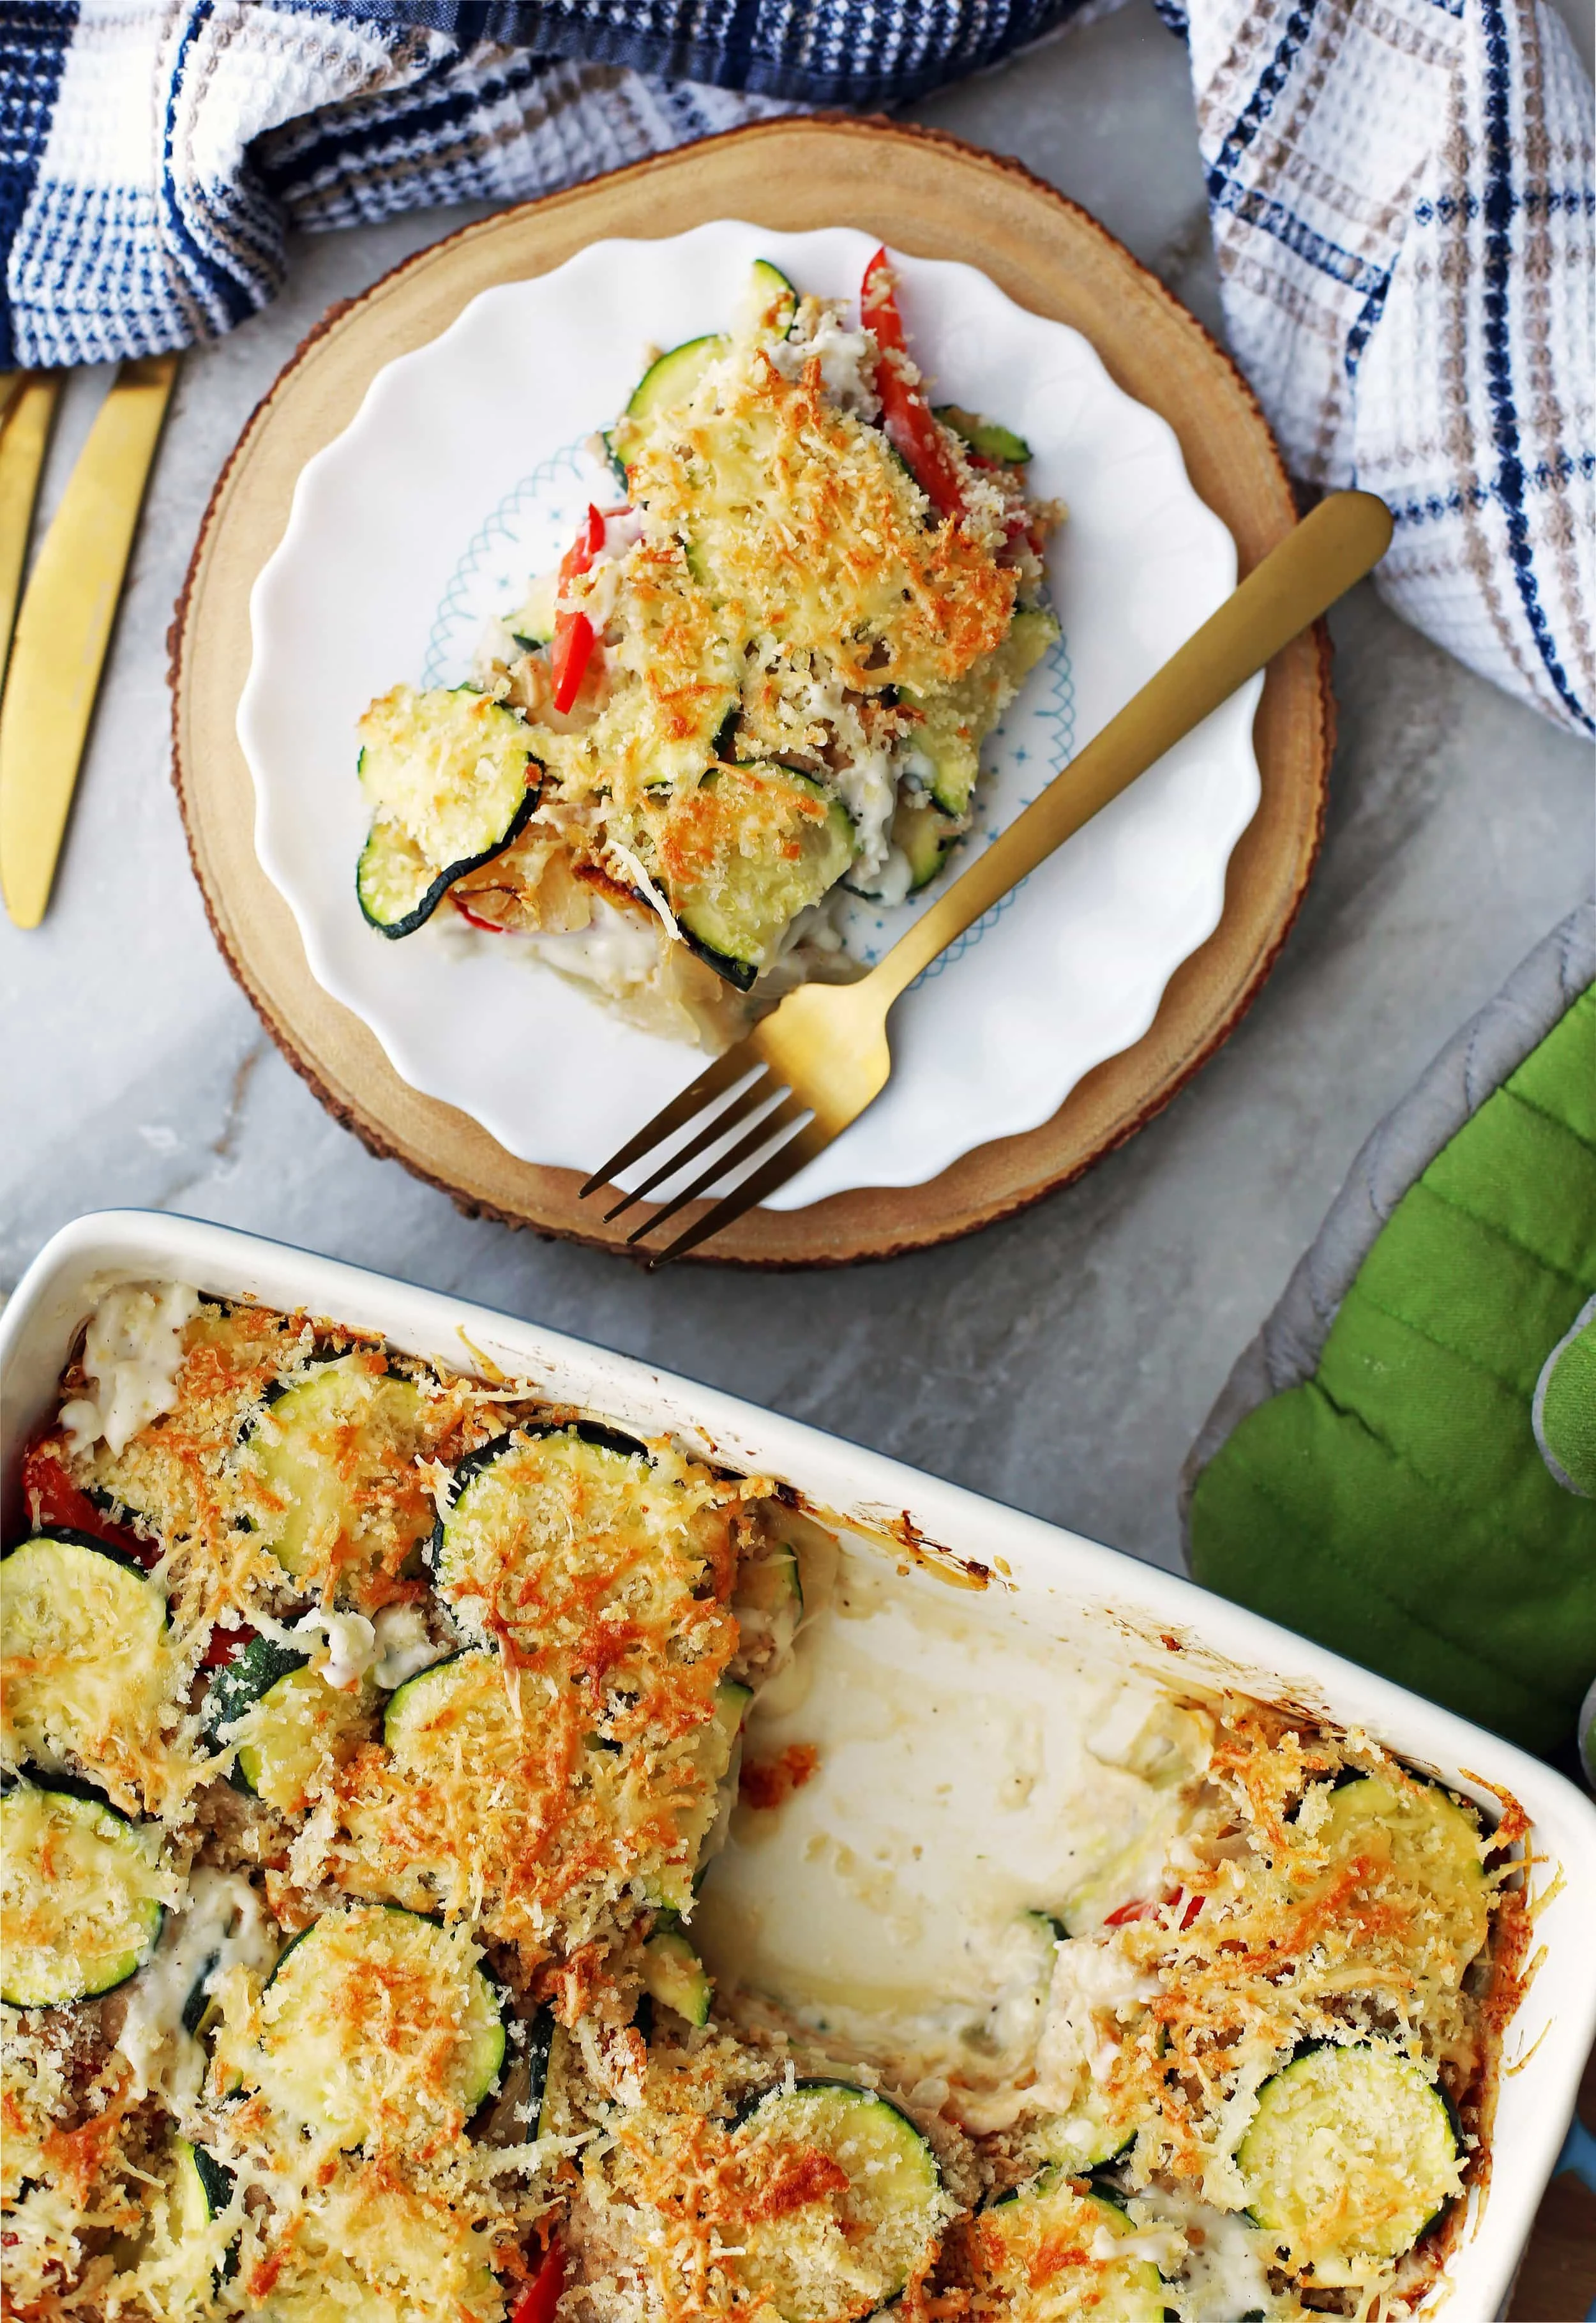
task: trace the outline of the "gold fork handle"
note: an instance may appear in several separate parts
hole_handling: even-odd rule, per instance
[[[1327,497],[1266,556],[1235,591],[1034,801],[904,934],[865,980],[894,998],[959,935],[1224,702],[1379,562],[1390,540],[1393,521],[1384,502],[1368,492],[1347,491]]]

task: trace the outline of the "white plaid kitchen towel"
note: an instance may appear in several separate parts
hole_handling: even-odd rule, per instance
[[[1596,198],[1590,80],[1545,0],[1159,0],[1167,20],[1188,39],[1230,337],[1296,474],[1308,484],[1367,486],[1392,505],[1398,533],[1378,582],[1389,601],[1445,647],[1566,727],[1596,734]],[[76,363],[212,338],[268,301],[281,280],[285,229],[346,225],[425,205],[534,195],[794,104],[877,106],[904,101],[1008,54],[1071,14],[1073,0],[0,0],[0,362]]]

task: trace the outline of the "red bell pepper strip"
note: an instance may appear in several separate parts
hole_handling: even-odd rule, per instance
[[[1105,1916],[1103,1924],[1106,1927],[1119,1927],[1133,1924],[1149,1915],[1154,1908],[1151,1902],[1144,1899],[1136,1899],[1123,1905]]]
[[[563,714],[574,703],[591,659],[595,640],[592,624],[586,615],[577,611],[557,611],[549,661],[554,683],[554,708]],[[596,506],[591,504],[576,541],[562,561],[559,576],[562,592],[566,582],[589,571],[605,539],[605,520]]]
[[[501,923],[491,921],[472,912],[454,891],[450,891],[450,900],[460,915],[473,927],[487,932],[502,933],[507,932]]]
[[[964,509],[963,489],[955,460],[918,384],[911,384],[893,357],[907,358],[906,342],[896,301],[891,264],[885,248],[879,248],[866,270],[861,294],[863,324],[874,334],[882,356],[876,366],[876,387],[883,405],[882,427],[939,513],[945,517],[958,516]]]
[[[129,1555],[148,1569],[160,1561],[161,1548],[112,1519],[71,1481],[61,1460],[59,1438],[49,1437],[35,1441],[24,1453],[21,1477],[23,1500],[31,1524],[41,1529],[62,1529],[84,1532]]]
[[[1135,1899],[1122,1905],[1105,1917],[1105,1927],[1118,1927],[1133,1924],[1151,1915],[1157,1907],[1150,1900]],[[1181,1914],[1179,1927],[1182,1932],[1190,1928],[1203,1909],[1205,1899],[1201,1894],[1188,1894]],[[1172,1903],[1177,1896],[1169,1895],[1164,1900]]]
[[[511,2314],[511,2323],[552,2323],[564,2287],[564,2272],[563,2253],[556,2240],[549,2245],[537,2275],[517,2300]]]
[[[587,572],[603,545],[605,535],[605,519],[594,504],[590,504],[576,541],[562,561],[560,574],[562,580]]]
[[[562,714],[570,711],[577,698],[594,648],[594,629],[584,613],[562,611],[556,614],[550,658],[554,687],[554,708]]]

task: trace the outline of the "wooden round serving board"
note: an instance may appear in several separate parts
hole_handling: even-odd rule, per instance
[[[235,734],[235,711],[251,660],[248,601],[254,579],[281,538],[301,466],[347,426],[377,371],[443,332],[477,294],[492,285],[547,271],[597,238],[663,237],[723,216],[792,232],[848,223],[902,250],[979,267],[1019,304],[1083,331],[1122,387],[1174,427],[1195,488],[1233,530],[1244,574],[1296,521],[1293,498],[1265,421],[1244,382],[1201,327],[1096,221],[1016,165],[938,134],[867,120],[782,119],[699,143],[472,225],[418,253],[325,321],[299,349],[253,416],[216,486],[202,527],[172,631],[175,779],[197,873],[219,945],[273,1038],[326,1106],[371,1148],[444,1189],[467,1211],[619,1250],[623,1244],[577,1196],[576,1173],[515,1160],[467,1115],[413,1089],[397,1076],[371,1032],[313,979],[289,907],[262,872],[253,850],[253,785]],[[1257,991],[1294,920],[1319,843],[1333,720],[1323,632],[1298,640],[1270,669],[1255,726],[1262,803],[1231,858],[1221,925],[1172,978],[1151,1028],[1135,1046],[1093,1070],[1050,1120],[1030,1133],[986,1144],[923,1186],[858,1189],[798,1210],[752,1212],[696,1256],[764,1266],[839,1264],[940,1243],[1014,1212],[1078,1175],[1157,1112],[1228,1035]]]

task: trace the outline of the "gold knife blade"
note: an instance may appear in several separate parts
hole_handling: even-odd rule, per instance
[[[0,721],[0,886],[12,920],[22,929],[38,926],[46,909],[142,500],[178,367],[176,354],[125,361],[106,395],[39,552],[18,616]]]
[[[35,500],[60,390],[60,374],[46,372],[10,373],[10,389],[0,421],[0,681],[5,675]]]

